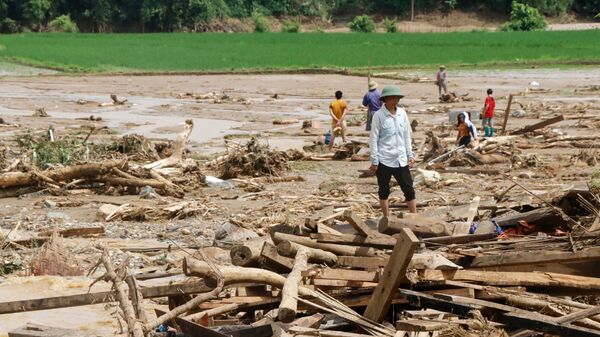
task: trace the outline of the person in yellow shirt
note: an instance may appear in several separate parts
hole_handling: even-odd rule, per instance
[[[336,100],[332,101],[329,107],[330,116],[332,117],[331,130],[331,139],[329,145],[329,151],[332,151],[336,135],[341,134],[342,139],[345,144],[346,140],[346,129],[347,127],[345,118],[347,111],[348,106],[346,102],[342,100],[343,93],[339,90],[335,92],[335,96]]]

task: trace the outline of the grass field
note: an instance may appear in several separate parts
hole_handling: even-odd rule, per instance
[[[223,71],[249,69],[347,68],[366,68],[369,63],[375,67],[428,67],[442,63],[449,65],[530,64],[600,63],[600,30],[584,31],[536,32],[492,32],[385,34],[315,33],[289,34],[280,33],[260,34],[233,34],[217,33],[189,34],[185,33],[163,34],[26,34],[0,36],[0,59],[17,61],[22,63],[71,71],[167,71],[182,72]]]

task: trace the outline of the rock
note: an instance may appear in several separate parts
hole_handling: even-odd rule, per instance
[[[106,218],[116,210],[119,206],[112,204],[102,204],[98,210],[97,214],[97,218],[102,221],[105,221]]]
[[[419,172],[414,179],[414,185],[423,185],[431,188],[432,187],[436,187],[439,182],[440,182],[441,178],[441,176],[437,171],[420,169],[420,168],[416,170]]]
[[[150,186],[145,186],[140,189],[139,197],[142,199],[155,199],[159,197],[159,196],[154,189]]]
[[[46,218],[51,221],[59,222],[63,222],[67,221],[71,219],[71,217],[65,213],[63,212],[51,211],[46,214]]]
[[[185,235],[189,235],[191,234],[191,230],[188,228],[182,228],[180,232],[181,232],[181,234]]]
[[[51,200],[44,200],[42,206],[42,208],[56,208],[57,204],[57,203]]]
[[[257,238],[259,236],[255,232],[239,227],[229,222],[224,222],[219,226],[215,232],[214,238],[216,242],[227,244],[236,244],[253,238]]]

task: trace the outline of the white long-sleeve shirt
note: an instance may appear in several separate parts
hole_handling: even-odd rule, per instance
[[[408,159],[414,158],[414,154],[412,150],[411,129],[407,114],[405,110],[401,108],[396,108],[396,114],[392,115],[383,104],[381,109],[376,112],[373,117],[370,136],[371,162],[374,165],[382,164],[389,167],[403,167],[408,165]]]

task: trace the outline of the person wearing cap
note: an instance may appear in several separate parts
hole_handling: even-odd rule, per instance
[[[370,131],[372,122],[373,114],[381,108],[380,92],[377,89],[378,84],[374,81],[370,81],[368,84],[368,91],[363,98],[362,105],[367,107],[367,114],[366,131]]]
[[[414,154],[412,148],[411,129],[408,117],[405,110],[397,106],[399,101],[404,95],[397,86],[386,86],[381,93],[380,99],[383,103],[382,107],[374,114],[370,136],[371,162],[370,171],[377,176],[379,199],[384,218],[389,217],[389,207],[388,198],[390,194],[390,186],[391,176],[395,178],[404,194],[407,205],[410,212],[416,213],[416,206],[415,191],[413,187],[413,182],[410,170],[414,163]]]
[[[445,67],[446,66],[442,65],[439,68],[439,70],[436,75],[436,84],[438,87],[439,93],[439,97],[442,97],[442,90],[444,95],[445,94],[447,93],[446,82],[446,76]]]

